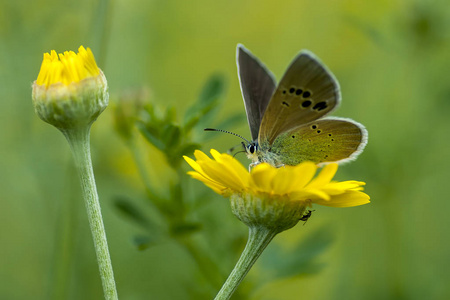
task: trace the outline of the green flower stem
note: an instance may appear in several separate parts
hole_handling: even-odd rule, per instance
[[[233,270],[219,292],[215,298],[215,300],[225,300],[230,298],[239,285],[263,251],[279,231],[261,226],[249,226],[249,237],[245,248]]]
[[[82,191],[88,215],[89,222],[92,234],[104,292],[105,299],[110,300],[118,299],[111,261],[108,248],[107,242],[96,185],[91,161],[89,137],[90,137],[90,125],[67,129],[61,129],[69,143],[72,151],[81,182]]]

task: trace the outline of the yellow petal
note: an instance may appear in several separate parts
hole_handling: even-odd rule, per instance
[[[306,201],[308,200],[316,204],[316,200],[320,199],[326,201],[330,200],[330,196],[326,193],[318,189],[303,189],[301,190],[292,192],[289,194],[289,198],[293,201]]]
[[[333,207],[350,207],[362,205],[369,203],[370,203],[370,197],[366,194],[362,192],[356,191],[348,191],[344,193],[339,195],[334,196],[333,195],[329,201],[317,200],[314,202],[320,205],[328,206]]]
[[[221,158],[221,163],[234,172],[236,176],[238,176],[242,182],[247,183],[248,183],[250,176],[248,171],[241,163],[231,156],[227,154],[223,154]]]
[[[293,185],[294,185],[296,190],[302,189],[303,188],[311,181],[315,174],[317,169],[317,167],[314,163],[310,162],[304,162],[294,167],[293,166],[294,177],[289,179],[290,180],[294,181]]]
[[[221,164],[222,164],[225,169],[232,173],[240,179],[238,180],[244,184],[248,182],[249,178],[249,174],[246,168],[243,167],[242,164],[229,154],[221,154],[216,150],[211,148],[210,152],[214,159]]]
[[[223,194],[221,193],[227,188],[210,179],[205,177],[198,173],[193,171],[191,171],[187,173],[193,178],[203,182],[206,185],[212,189],[213,189],[213,191],[219,194]]]
[[[186,156],[183,156],[183,157],[188,164],[196,171],[200,173],[204,173],[203,172],[201,168],[198,164],[197,162],[190,158]]]
[[[366,184],[364,182],[352,181],[345,181],[343,182],[332,182],[326,185],[322,188],[322,190],[332,195],[335,195],[343,193],[347,191],[348,190],[364,190],[361,186]]]
[[[294,179],[298,178],[296,170],[296,167],[285,166],[277,169],[277,174],[273,178],[271,182],[271,188],[275,194],[287,194],[291,192],[295,188],[299,186],[297,181]]]
[[[48,87],[53,84],[60,83],[67,85],[71,84],[73,82],[78,82],[89,77],[94,77],[100,75],[100,69],[97,67],[93,53],[89,48],[86,49],[81,46],[78,53],[71,51],[66,51],[58,55],[53,49],[50,54],[46,53],[44,57],[38,77],[35,84],[47,86]]]
[[[325,165],[317,177],[313,180],[306,186],[309,188],[315,188],[323,186],[331,182],[332,179],[337,171],[338,167],[338,164],[334,163],[326,165]]]
[[[256,190],[268,193],[272,192],[271,182],[277,173],[277,169],[270,165],[266,163],[261,163],[252,168],[250,175],[251,179],[249,185]]]
[[[203,171],[213,180],[236,191],[241,191],[246,188],[244,184],[234,171],[229,169],[225,166],[215,161],[210,160],[212,161],[208,162],[198,162]]]
[[[222,154],[217,151],[218,150],[212,149],[211,148],[210,152],[213,157],[216,161],[221,162],[221,158]]]
[[[212,161],[211,158],[210,158],[203,152],[199,150],[195,150],[194,155],[197,161]]]
[[[191,166],[195,170],[205,177],[209,178],[210,180],[214,181],[223,186],[233,189],[237,191],[241,191],[245,188],[244,182],[246,182],[245,173],[243,175],[240,169],[235,170],[232,165],[231,167],[227,162],[228,158],[225,156],[230,156],[225,154],[221,157],[222,155],[213,149],[211,152],[214,157],[220,161],[220,162],[213,160],[200,150],[197,150],[193,153],[197,160],[196,162],[189,158],[185,159]],[[248,177],[248,171],[247,174]]]

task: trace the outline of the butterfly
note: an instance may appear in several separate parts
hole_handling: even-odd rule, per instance
[[[239,80],[252,140],[245,145],[245,150],[253,165],[265,162],[277,167],[285,165],[296,165],[304,161],[311,161],[317,164],[322,164],[332,162],[345,162],[355,159],[361,152],[367,143],[368,134],[364,126],[350,119],[333,117],[324,117],[339,106],[341,99],[341,95],[339,85],[335,77],[328,69],[314,54],[306,50],[300,51],[290,64],[278,85],[269,70],[248,50],[242,44],[237,45],[237,63]]]

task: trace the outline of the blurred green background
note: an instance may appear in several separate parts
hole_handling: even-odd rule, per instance
[[[250,138],[236,73],[235,50],[237,43],[242,43],[264,62],[279,80],[292,58],[302,49],[312,50],[333,71],[341,85],[343,100],[341,107],[334,115],[352,118],[365,125],[369,132],[369,144],[356,162],[340,167],[337,180],[357,179],[367,182],[366,192],[371,196],[372,203],[361,207],[343,209],[319,207],[305,226],[299,225],[277,237],[251,271],[240,289],[242,299],[450,299],[450,201],[446,187],[450,178],[450,7],[447,1],[327,1],[323,0],[283,1],[181,1],[108,0],[90,1],[24,1],[2,0],[0,8],[0,299],[102,299],[102,291],[86,214],[68,145],[61,134],[36,116],[31,103],[31,84],[36,79],[44,52],[75,50],[81,45],[91,47],[99,65],[108,79],[112,104],[127,90],[148,88],[150,101],[163,109],[174,106],[179,118],[196,100],[202,88],[212,74],[220,74],[226,83],[216,123],[238,113],[242,121],[226,129]],[[151,219],[160,218],[150,205],[131,153],[115,130],[111,105],[92,127],[93,161],[120,299],[211,299],[217,289],[209,287],[192,257],[174,239],[166,238],[151,244],[142,252],[136,245],[136,237],[152,238],[151,234],[120,212],[114,203],[120,197]],[[246,228],[231,214],[227,200],[210,192],[199,183],[187,179],[191,190],[201,190],[209,198],[193,216],[204,228],[190,235],[194,243],[201,243],[225,275],[230,272],[243,246]],[[161,152],[136,133],[139,146],[145,157],[150,179],[161,194],[176,178]],[[201,133],[215,136],[201,145],[205,151],[214,148],[223,152],[241,141],[232,136],[216,133]],[[285,263],[297,259],[296,270],[289,272]],[[269,274],[285,271],[291,275],[274,279]]]

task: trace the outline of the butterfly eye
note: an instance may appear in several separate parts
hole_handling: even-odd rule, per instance
[[[248,150],[250,153],[251,154],[253,154],[256,150],[256,146],[254,145],[249,145]]]

